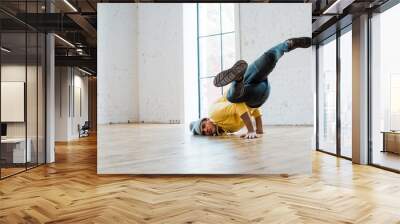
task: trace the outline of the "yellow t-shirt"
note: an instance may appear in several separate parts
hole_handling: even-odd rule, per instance
[[[224,95],[215,102],[210,108],[209,114],[211,120],[225,131],[231,133],[238,131],[244,126],[244,123],[240,116],[247,112],[255,118],[261,116],[262,114],[259,108],[252,108],[248,107],[245,103],[232,103],[228,101],[225,95]]]

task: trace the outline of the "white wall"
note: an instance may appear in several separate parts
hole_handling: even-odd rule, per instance
[[[278,63],[273,72],[270,74],[269,79],[271,86],[271,93],[269,98],[262,108],[264,114],[263,118],[265,124],[288,124],[293,125],[302,124],[313,125],[314,114],[313,103],[313,76],[311,63],[312,57],[312,51],[309,47],[308,49],[297,49],[284,55]],[[270,48],[283,41],[289,38],[303,36],[311,37],[311,4],[239,4],[239,21],[238,28],[240,35],[240,57],[250,63]]]
[[[70,79],[68,67],[56,67],[55,70],[55,141],[68,141],[69,125],[68,120],[69,116],[69,89]]]
[[[99,4],[98,11],[98,124],[115,123],[138,122],[169,123],[173,120],[183,123],[184,117],[183,43],[182,4]]]
[[[83,125],[85,121],[88,121],[88,77],[82,75],[84,74],[75,68],[67,67],[56,67],[55,72],[56,73],[55,80],[55,141],[68,141],[79,137],[78,124]],[[78,96],[77,90],[80,89],[81,98],[75,97]],[[78,106],[77,105],[81,104],[81,114]],[[78,103],[80,99],[81,103]]]
[[[74,105],[73,109],[76,112],[72,114],[71,125],[71,131],[70,135],[74,138],[80,137],[79,136],[78,128],[78,123],[81,127],[88,119],[88,78],[87,76],[83,76],[83,73],[79,72],[76,68],[74,74],[74,80],[73,84],[75,91],[73,94],[76,94],[70,98],[74,98]],[[78,94],[78,90],[81,92],[79,93]],[[80,98],[79,100],[79,95],[80,94]]]
[[[98,48],[97,57],[98,99],[98,123],[103,124],[111,122],[116,123],[125,123],[129,121],[139,121],[139,114],[138,65],[137,61],[138,45],[137,37],[138,27],[138,23],[137,4],[130,4],[102,3],[98,5],[97,38]]]
[[[170,123],[170,120],[178,120],[183,121],[184,111],[183,112],[184,100],[183,57],[183,45],[182,4],[139,4],[138,11],[139,18],[138,19],[139,24],[138,28],[139,72],[139,119],[141,122],[158,123]]]

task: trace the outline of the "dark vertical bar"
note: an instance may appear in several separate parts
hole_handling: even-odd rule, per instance
[[[71,103],[70,104],[71,98],[70,100],[71,91],[71,87],[72,86],[68,85],[68,117],[71,117],[71,112],[70,105]]]
[[[72,114],[75,119],[75,67],[71,67],[72,71],[71,75],[72,81],[71,79],[72,85],[71,89],[72,97]]]
[[[1,88],[2,72],[1,73],[2,67],[2,53],[0,49],[0,125],[2,124],[1,115],[1,109],[2,111],[1,102]],[[2,179],[2,167],[3,165],[1,153],[2,153],[2,144],[0,144],[0,179]],[[0,23],[0,47],[2,47],[2,23]],[[1,133],[0,135],[1,137]]]
[[[59,98],[60,98],[59,101],[60,102],[59,105],[60,106],[59,109],[60,119],[62,116],[62,93],[61,95],[62,91],[62,86],[61,81],[63,76],[64,76],[62,72],[60,72],[59,76],[58,74],[59,86],[59,91],[60,89]]]
[[[68,83],[68,117],[71,117],[71,71],[69,71],[68,74],[68,81],[67,79]],[[68,70],[69,66],[68,68],[67,66],[67,72]]]
[[[319,44],[317,44],[316,47],[316,84],[316,149],[319,149]]]
[[[24,105],[24,110],[25,130],[25,170],[27,170],[27,147],[28,149],[27,134],[28,129],[27,126],[28,121],[27,118],[27,84],[28,78],[27,76],[28,70],[28,28],[27,23],[25,23],[25,85],[24,92],[25,90],[24,96],[25,94]],[[27,21],[27,4],[28,4],[27,0],[25,2],[25,21]]]
[[[372,95],[373,91],[372,86],[372,64],[371,60],[372,56],[372,25],[371,27],[372,13],[370,12],[368,13],[367,28],[367,44],[368,48],[367,59],[367,67],[368,65],[367,74],[368,91],[367,96],[368,109],[367,113],[368,121],[367,127],[368,131],[368,164],[373,164],[373,150],[372,129],[372,115],[373,117],[372,110]]]
[[[47,85],[47,78],[48,80],[47,74],[48,76],[47,67],[47,59],[48,61],[47,54],[47,45],[48,41],[47,40],[48,34],[49,33],[45,32],[44,39],[44,63],[45,61],[44,68],[44,91],[45,89],[44,96],[45,96],[44,101],[44,114],[45,112],[44,120],[45,124],[44,125],[44,132],[45,130],[44,137],[44,159],[44,163],[47,163],[47,144],[48,146],[47,139],[47,124],[48,126],[47,117]],[[48,4],[47,0],[45,0],[45,13],[49,12],[48,11]]]
[[[200,81],[200,55],[199,38],[199,4],[198,2],[196,6],[197,14],[197,58],[198,76],[198,105],[199,103],[198,112],[198,116],[200,119],[201,115],[201,98]]]
[[[39,78],[38,80],[39,74],[39,33],[40,32],[36,31],[36,60],[37,58],[36,65],[36,110],[36,154],[36,166],[38,166],[39,162]],[[36,12],[38,15],[39,11],[39,1],[37,0],[36,3]],[[37,21],[38,23],[38,18]]]
[[[321,7],[321,1],[317,1],[319,0],[315,1],[315,9],[319,11],[320,11]]]
[[[341,72],[340,45],[340,41],[341,31],[337,29],[336,36],[336,153],[340,158],[341,154],[341,104],[340,106],[341,100]]]
[[[219,3],[219,7],[220,11],[219,9],[220,26],[219,29],[220,27],[220,34],[218,35],[220,38],[220,56],[221,72],[223,69],[223,44],[222,35],[223,37],[222,30],[222,5],[223,4]],[[223,87],[221,87],[221,95],[223,95]]]
[[[386,143],[387,133],[386,132],[382,132],[383,138],[383,147],[382,152],[385,152],[386,150]]]

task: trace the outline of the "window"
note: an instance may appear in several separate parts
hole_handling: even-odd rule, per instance
[[[317,110],[318,118],[318,144],[317,146],[319,150],[340,156],[349,159],[352,157],[352,25],[350,24],[335,34],[318,44],[317,58],[318,68],[318,106]]]
[[[318,60],[317,62],[319,66],[318,72],[319,88],[319,98],[318,106],[319,120],[318,126],[319,128],[319,140],[318,138],[319,145],[319,149],[325,151],[332,153],[336,153],[336,92],[336,78],[337,74],[336,69],[336,35],[332,39],[328,40],[324,43],[320,44],[318,51]]]
[[[393,73],[395,74],[390,74],[390,123],[390,130],[400,130],[400,102],[399,98],[400,94],[400,73]]]
[[[349,26],[347,31],[346,29],[340,37],[340,123],[341,121],[340,130],[341,141],[340,154],[343,156],[350,158],[352,157],[352,35],[351,26]]]
[[[400,34],[397,29],[400,18],[400,4],[395,6],[381,13],[373,15],[371,19],[371,33],[372,37],[371,62],[372,69],[371,74],[371,107],[370,120],[372,121],[371,128],[372,151],[370,155],[372,164],[396,170],[400,170],[400,103],[400,64],[398,60],[398,52],[400,52],[400,45],[395,44],[400,38]]]
[[[234,7],[234,3],[217,3],[203,4],[197,4],[198,24],[198,43],[199,49],[198,53],[199,69],[198,73],[199,77],[200,111],[200,117],[204,117],[208,115],[209,106],[223,94],[224,88],[218,88],[213,85],[213,78],[221,71],[230,67],[235,63],[236,57],[236,47]]]

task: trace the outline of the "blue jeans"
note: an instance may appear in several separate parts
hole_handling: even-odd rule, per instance
[[[264,104],[269,97],[271,88],[268,80],[268,76],[272,71],[283,54],[288,51],[288,46],[286,41],[268,50],[251,64],[250,64],[245,72],[244,77],[244,81],[242,82],[233,81],[229,89],[227,94],[227,98],[230,102],[235,103],[240,103],[245,102],[247,106],[253,108],[257,108]]]

